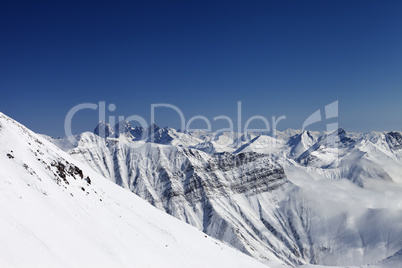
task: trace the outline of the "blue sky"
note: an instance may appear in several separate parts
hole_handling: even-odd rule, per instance
[[[402,1],[124,1],[119,3],[96,1],[3,1],[0,5],[0,110],[37,132],[55,136],[64,136],[64,118],[72,107],[82,102],[115,104],[117,109],[107,115],[118,116],[139,115],[150,121],[150,105],[154,103],[169,103],[180,108],[188,119],[195,115],[203,115],[210,119],[219,115],[226,115],[236,120],[237,101],[242,101],[243,122],[250,116],[261,115],[269,119],[274,116],[286,115],[286,120],[281,121],[277,128],[301,128],[303,122],[310,114],[335,100],[339,100],[339,118],[333,120],[348,131],[391,130],[402,130]],[[73,125],[75,133],[93,129],[99,120],[96,111],[79,112],[74,118]],[[179,127],[177,114],[165,108],[156,113],[156,124]],[[322,129],[327,122],[313,124],[310,129]],[[214,122],[213,128],[228,127],[224,122]],[[201,122],[195,122],[193,127],[205,127]]]

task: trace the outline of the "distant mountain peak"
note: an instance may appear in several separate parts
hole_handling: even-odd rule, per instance
[[[149,127],[149,129],[155,129],[156,131],[160,129],[160,128],[154,121]]]
[[[160,130],[160,128],[155,122],[151,124],[147,129],[148,136],[150,136],[154,134],[155,133]]]
[[[128,132],[131,131],[132,127],[128,121],[124,120],[123,120],[114,125],[114,129],[116,134],[123,134]]]
[[[391,149],[396,150],[402,149],[402,135],[400,132],[396,132],[392,131],[393,132],[388,132],[385,136],[388,143]]]
[[[342,128],[338,128],[337,131],[337,133],[340,137],[342,135],[346,135],[346,131]]]
[[[106,138],[113,135],[114,133],[112,128],[109,123],[107,123],[104,121],[100,121],[97,126],[94,130],[94,134],[95,134],[101,137]]]

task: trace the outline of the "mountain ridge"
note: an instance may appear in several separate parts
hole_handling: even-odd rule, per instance
[[[152,140],[148,138],[141,141],[123,138],[100,138],[100,144],[87,143],[66,151],[86,163],[112,181],[142,197],[155,206],[211,235],[268,264],[272,261],[292,266],[305,264],[346,265],[365,265],[389,257],[388,252],[400,250],[400,241],[396,239],[386,242],[379,233],[366,230],[362,220],[373,208],[377,216],[384,210],[393,217],[393,209],[401,209],[399,196],[401,179],[399,173],[402,156],[397,135],[385,133],[352,134],[340,129],[328,134],[308,131],[288,131],[293,137],[277,132],[277,138],[257,133],[235,133],[179,132],[170,128],[162,128],[157,131],[159,138]],[[387,226],[399,235],[402,228],[388,223],[381,223],[380,216],[369,219],[371,226]],[[351,243],[345,237],[345,233],[354,239],[359,239],[358,234],[373,241],[371,245]],[[320,203],[322,198],[327,199],[327,205],[333,207],[333,214],[328,214]],[[385,192],[391,190],[395,204],[387,204]],[[331,192],[336,190],[347,202],[339,207],[339,198]],[[376,196],[379,204],[374,204],[366,198],[365,194]],[[387,243],[387,247],[373,252],[373,245]],[[274,174],[280,174],[279,186],[275,186]],[[343,221],[350,221],[357,216],[359,220],[350,226]],[[269,172],[271,165],[276,166],[277,173]],[[351,252],[345,257],[341,245]],[[352,192],[359,192],[357,197],[345,195]],[[332,237],[332,242],[326,241],[321,237]],[[332,225],[338,226],[335,230],[330,229]],[[323,191],[328,192],[327,196],[322,196]],[[390,147],[390,140],[396,146]]]
[[[80,161],[73,158],[39,135],[34,133],[12,119],[0,113],[0,244],[0,267],[72,267],[123,267],[127,266],[152,267],[210,267],[216,265],[224,267],[266,267],[255,260],[212,238],[192,227],[156,209],[140,198],[111,182]]]

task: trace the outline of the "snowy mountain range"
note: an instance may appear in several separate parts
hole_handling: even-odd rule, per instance
[[[67,154],[39,135],[34,133],[0,112],[0,267],[266,267],[252,258],[205,234],[193,227],[155,208],[137,196],[109,181],[83,163]]]
[[[329,133],[292,130],[270,133],[218,133],[177,131],[171,128],[161,128],[154,124],[147,129],[132,126],[127,122],[119,122],[115,127],[101,121],[93,133],[87,132],[74,136],[74,142],[66,138],[55,139],[42,135],[37,135],[15,121],[0,113],[0,223],[0,266],[64,266],[85,267],[89,266],[188,267],[279,267],[328,265],[344,267],[398,267],[402,262],[402,133],[395,132],[348,133],[342,129]]]
[[[400,132],[347,133],[342,129],[329,133],[289,130],[268,135],[270,133],[210,133],[201,131],[185,132],[153,125],[147,129],[132,126],[127,122],[120,122],[113,127],[101,121],[93,133],[86,132],[74,137],[76,141],[73,145],[66,139],[48,139],[79,161],[87,164],[103,176],[143,198],[156,207],[196,227],[205,233],[229,244],[263,263],[273,266],[277,265],[294,266],[308,264],[351,266],[367,265],[391,259],[401,261],[400,252],[402,247],[402,136]]]

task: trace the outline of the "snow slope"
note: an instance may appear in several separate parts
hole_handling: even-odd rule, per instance
[[[35,134],[10,118],[0,113],[0,267],[266,267],[250,257],[206,235],[195,228],[164,213],[130,192],[109,181],[79,161],[74,159],[40,136]]]

